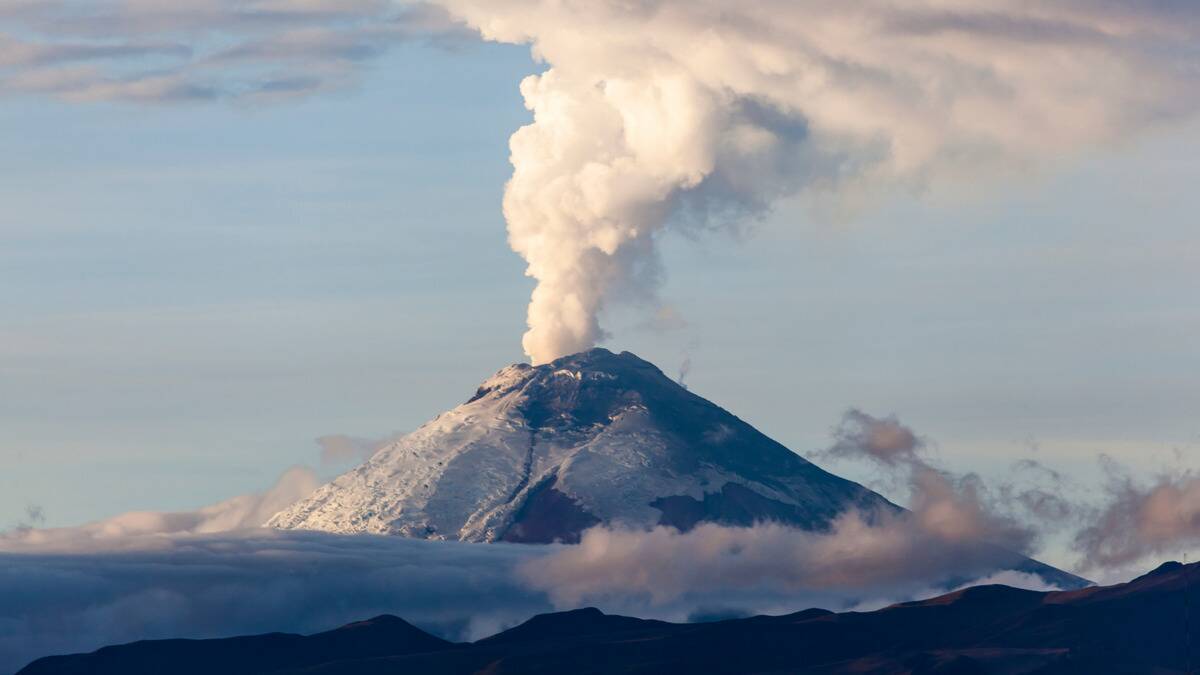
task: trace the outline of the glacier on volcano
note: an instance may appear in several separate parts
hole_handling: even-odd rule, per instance
[[[268,527],[348,533],[364,532],[467,541],[576,542],[584,529],[600,523],[637,527],[670,525],[686,531],[702,521],[742,526],[770,520],[808,530],[823,529],[840,513],[852,508],[867,512],[899,509],[881,496],[857,484],[824,471],[721,408],[682,387],[651,364],[628,352],[617,354],[598,348],[535,367],[524,364],[509,365],[485,381],[470,399],[381,450],[367,461],[269,520]]]

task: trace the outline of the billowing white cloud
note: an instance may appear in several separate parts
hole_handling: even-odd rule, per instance
[[[511,245],[528,263],[527,273],[536,280],[523,347],[536,363],[587,348],[605,337],[599,317],[607,302],[630,299],[653,305],[660,271],[656,240],[671,227],[719,227],[762,212],[782,195],[894,183],[916,185],[996,168],[1051,162],[1080,149],[1117,141],[1194,114],[1200,101],[1196,43],[1200,35],[1200,4],[1000,0],[823,0],[799,3],[786,0],[593,0],[438,0],[490,40],[528,45],[549,68],[522,81],[521,91],[535,119],[510,139],[514,169],[504,202]]]

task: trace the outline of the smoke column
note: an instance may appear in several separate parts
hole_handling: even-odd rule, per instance
[[[762,212],[784,194],[884,183],[922,185],[945,176],[974,177],[996,168],[1023,166],[1126,137],[1194,112],[1198,96],[1195,42],[1200,8],[1189,3],[1124,3],[1099,0],[915,0],[903,3],[881,0],[688,0],[438,0],[445,8],[489,40],[528,45],[548,69],[521,82],[521,91],[535,121],[511,136],[512,177],[503,203],[512,248],[528,262],[527,274],[536,280],[522,346],[536,364],[590,347],[604,337],[599,316],[615,300],[653,303],[661,273],[655,240],[669,227],[722,227]]]

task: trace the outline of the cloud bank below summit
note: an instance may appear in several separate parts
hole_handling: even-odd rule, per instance
[[[63,538],[58,545],[0,542],[0,659],[0,672],[13,672],[33,659],[48,654],[90,651],[109,644],[156,638],[213,637],[281,631],[311,633],[385,613],[398,614],[428,630],[457,639],[483,636],[551,607],[541,596],[521,585],[511,569],[534,552],[518,546],[477,546],[382,537],[341,537],[317,533],[250,530],[204,535],[169,533]]]
[[[714,544],[728,543],[733,536],[753,550],[726,565],[731,579],[682,576],[655,598],[644,584],[633,583],[624,591],[583,586],[561,576],[530,583],[529,571],[551,559],[560,572],[577,547],[510,544],[475,544],[367,535],[339,535],[298,531],[247,530],[212,534],[152,533],[54,538],[50,544],[0,540],[0,660],[0,672],[11,672],[34,658],[55,653],[72,653],[140,639],[225,636],[279,631],[310,633],[385,613],[397,614],[423,628],[453,640],[478,639],[557,607],[574,607],[578,598],[609,612],[680,621],[702,617],[785,613],[815,606],[839,610],[924,597],[943,591],[911,567],[889,569],[868,587],[819,588],[809,584],[783,584],[772,575],[753,585],[744,582],[756,569],[746,564],[749,557],[764,557],[795,541],[792,531],[766,526],[758,528],[713,528]],[[1034,588],[1047,587],[1030,575],[1008,573],[987,579]],[[660,579],[662,559],[645,558],[652,579]]]
[[[847,512],[826,532],[806,532],[770,524],[741,528],[704,524],[685,534],[666,527],[636,532],[616,526],[589,529],[579,545],[471,544],[392,537],[258,529],[271,513],[311,492],[317,483],[310,469],[292,468],[271,489],[186,513],[132,513],[74,528],[16,529],[0,537],[0,633],[0,671],[18,668],[34,657],[147,638],[220,636],[274,631],[313,632],[382,613],[394,613],[450,639],[478,639],[544,611],[593,605],[609,612],[680,621],[764,613],[781,614],[815,606],[836,610],[866,609],[937,594],[953,586],[994,583],[1044,590],[1052,586],[1033,574],[1006,570],[1016,553],[1035,553],[1041,528],[1053,520],[1093,518],[1079,536],[1100,546],[1096,564],[1117,563],[1128,568],[1146,554],[1177,551],[1195,535],[1186,517],[1195,489],[1191,475],[1151,486],[1115,479],[1110,499],[1090,510],[1071,503],[1045,505],[1052,486],[994,485],[939,469],[926,457],[925,440],[898,420],[850,409],[834,430],[832,444],[819,457],[876,463],[906,496],[912,512],[882,517]],[[1163,525],[1146,531],[1146,521]]]

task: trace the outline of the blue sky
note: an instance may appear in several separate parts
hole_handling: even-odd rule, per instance
[[[405,431],[469,397],[481,379],[523,356],[519,342],[532,283],[507,245],[499,201],[509,174],[507,138],[529,118],[516,87],[522,76],[541,70],[519,46],[407,44],[370,63],[354,88],[281,103],[80,104],[14,95],[0,106],[0,415],[0,528],[20,520],[27,504],[43,507],[48,524],[72,524],[132,509],[185,509],[265,487],[289,465],[318,462],[317,436],[336,433],[370,437]],[[999,476],[1012,460],[1033,455],[1086,481],[1097,480],[1096,455],[1103,451],[1146,472],[1171,465],[1197,466],[1200,361],[1196,217],[1200,205],[1200,128],[1176,126],[960,194],[949,188],[879,195],[852,213],[832,214],[797,200],[782,203],[743,237],[663,237],[667,276],[661,297],[685,320],[680,328],[653,330],[636,311],[609,316],[610,348],[632,350],[672,373],[690,356],[689,386],[800,452],[821,448],[846,407],[895,414],[932,440],[946,465]],[[863,468],[841,467],[851,478],[872,479]]]

